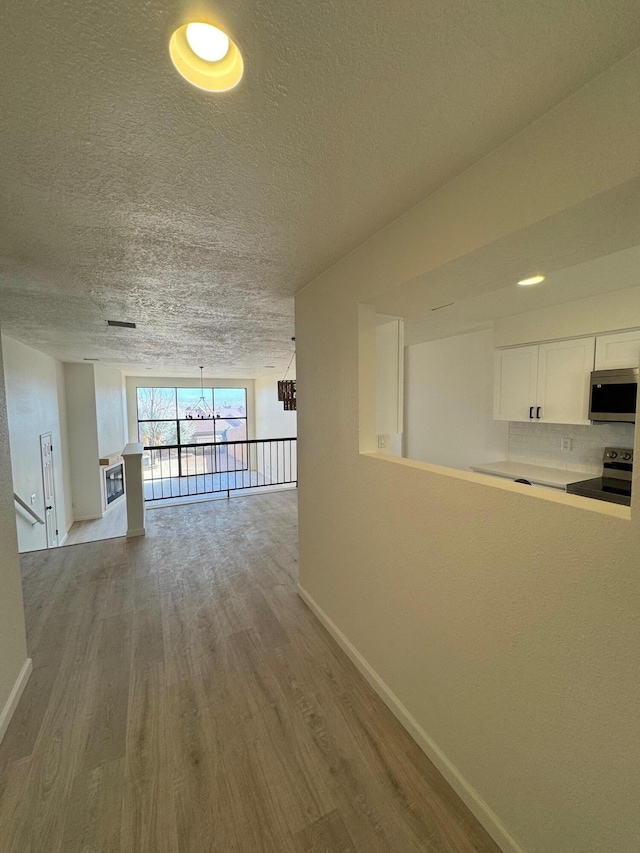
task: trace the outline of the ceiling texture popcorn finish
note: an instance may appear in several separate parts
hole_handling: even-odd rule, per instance
[[[0,39],[0,221],[0,315],[3,331],[62,359],[82,359],[86,354],[127,367],[164,364],[187,369],[200,361],[229,376],[260,375],[267,363],[286,368],[293,331],[293,293],[354,247],[530,123],[631,50],[640,39],[637,4],[628,0],[529,0],[485,3],[466,0],[390,3],[377,0],[307,4],[286,0],[217,4],[210,17],[241,46],[245,62],[242,85],[221,97],[197,90],[176,73],[168,54],[173,31],[205,13],[161,0],[153,4],[64,0],[55,4],[15,4],[4,18]],[[136,333],[106,327],[108,317],[126,317],[137,323]]]

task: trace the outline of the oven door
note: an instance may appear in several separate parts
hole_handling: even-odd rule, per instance
[[[638,368],[604,371],[596,371],[591,374],[590,407],[589,416],[592,421],[609,422],[620,422],[635,423],[638,380]]]

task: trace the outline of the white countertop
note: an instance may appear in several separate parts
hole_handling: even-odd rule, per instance
[[[516,461],[510,461],[504,460],[471,466],[471,470],[480,473],[485,473],[512,479],[525,478],[533,484],[538,484],[560,489],[565,489],[568,484],[588,479],[597,475],[573,470],[547,467]]]

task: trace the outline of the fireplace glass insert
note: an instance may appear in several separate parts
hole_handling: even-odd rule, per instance
[[[107,505],[112,503],[124,494],[124,479],[123,464],[121,463],[107,471],[105,476],[106,480],[106,497]]]

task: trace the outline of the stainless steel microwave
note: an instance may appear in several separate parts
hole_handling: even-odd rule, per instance
[[[633,368],[593,371],[591,375],[589,417],[592,421],[601,422],[626,422],[636,423],[636,408],[639,368]]]

